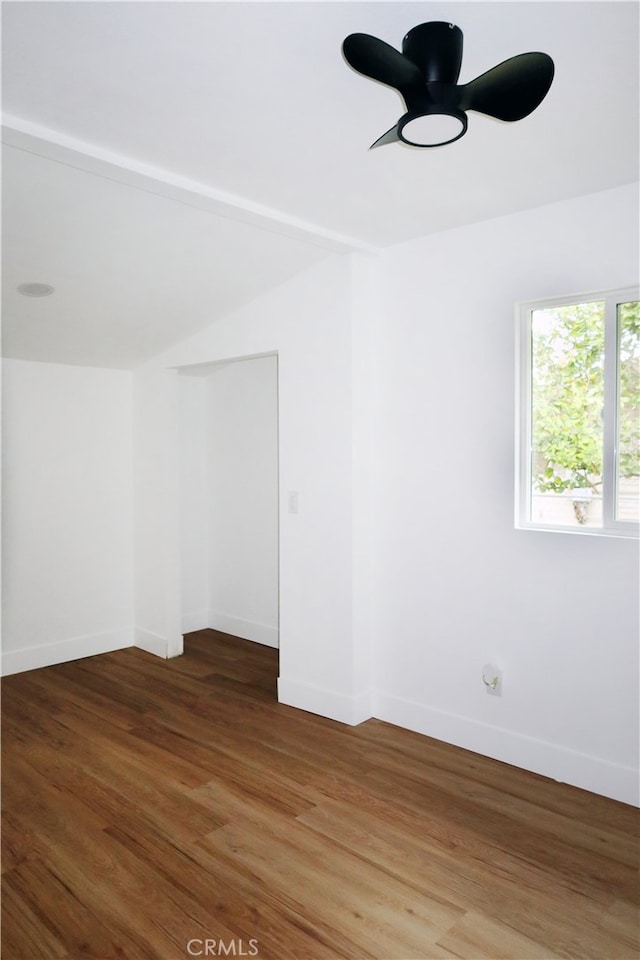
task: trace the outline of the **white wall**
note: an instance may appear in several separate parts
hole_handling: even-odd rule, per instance
[[[353,558],[354,552],[353,506],[352,285],[352,258],[336,256],[328,259],[171,350],[135,372],[136,618],[138,643],[146,639],[167,655],[180,651],[180,573],[174,569],[173,550],[179,556],[179,435],[177,367],[275,353],[279,361],[280,453],[280,698],[286,702],[352,722],[370,714],[368,680],[360,668],[367,657],[354,658]],[[287,493],[299,491],[300,514],[287,513]]]
[[[180,484],[181,512],[180,525],[181,545],[180,549],[181,569],[181,629],[184,633],[209,627],[209,557],[208,514],[210,495],[208,450],[210,411],[208,381],[200,376],[184,376],[179,379]]]
[[[181,605],[181,480],[180,379],[176,371],[152,363],[134,371],[133,412],[134,594],[134,631],[135,645],[159,656],[168,657],[179,655],[183,651]]]
[[[209,520],[208,531],[209,625],[234,635],[278,647],[278,456],[277,357],[271,356],[215,366],[208,379],[209,433]]]
[[[630,285],[638,280],[637,187],[627,187],[421,239],[389,250],[380,271],[382,307],[377,343],[379,396],[374,468],[375,564],[373,588],[378,716],[468,748],[623,800],[638,802],[638,548],[633,541],[515,530],[513,520],[514,422],[514,301]],[[504,670],[503,698],[487,697],[481,678],[481,666],[491,660]]]
[[[132,644],[132,376],[129,372],[5,360],[3,373],[3,673],[16,672],[122,647]]]

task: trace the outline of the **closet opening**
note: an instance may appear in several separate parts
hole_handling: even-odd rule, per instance
[[[272,354],[183,367],[179,370],[181,624],[185,651],[206,670],[208,665],[229,689],[252,689],[254,693],[276,699],[279,655],[279,540],[278,357]]]

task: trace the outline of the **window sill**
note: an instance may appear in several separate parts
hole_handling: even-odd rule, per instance
[[[583,537],[595,537],[599,538],[604,537],[617,539],[640,540],[640,530],[637,526],[626,528],[622,527],[618,528],[608,528],[590,527],[580,528],[534,524],[530,524],[516,523],[515,529],[521,531],[575,535]]]

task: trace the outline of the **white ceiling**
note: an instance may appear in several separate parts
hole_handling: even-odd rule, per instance
[[[5,356],[129,368],[260,294],[331,252],[384,247],[424,234],[623,184],[638,179],[638,5],[634,2],[259,2],[3,2],[3,312]],[[368,146],[405,112],[396,92],[354,74],[341,58],[341,42],[349,32],[368,32],[398,47],[407,29],[428,19],[456,22],[465,34],[462,83],[514,54],[540,49],[554,57],[557,75],[546,101],[527,119],[510,125],[471,113],[467,135],[454,144],[431,151],[394,144],[369,152]],[[45,300],[28,300],[14,291],[23,282],[50,282],[57,292]]]

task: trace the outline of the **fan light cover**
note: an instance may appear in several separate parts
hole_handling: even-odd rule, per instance
[[[367,34],[351,34],[345,40],[342,48],[345,59],[352,68],[363,75],[396,89],[404,99],[407,111],[391,129],[372,144],[372,148],[399,141],[417,147],[432,147],[451,143],[463,136],[467,129],[466,111],[473,110],[504,121],[512,122],[526,117],[541,104],[551,85],[554,73],[553,60],[546,54],[537,52],[520,54],[501,63],[467,84],[457,84],[462,60],[463,33],[456,25],[443,22],[429,22],[414,27],[404,37],[401,53],[383,41]]]

